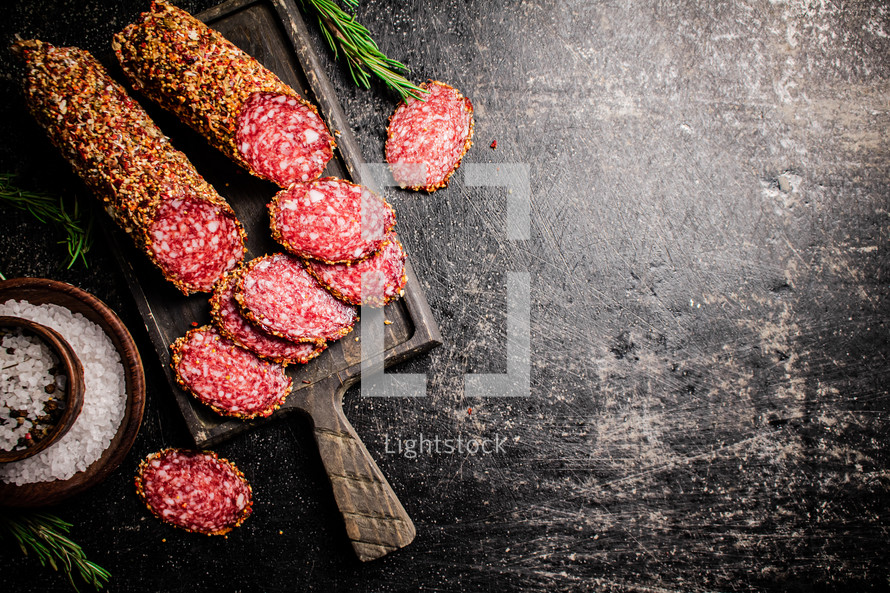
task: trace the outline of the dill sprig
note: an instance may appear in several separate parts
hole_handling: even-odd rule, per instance
[[[87,559],[81,547],[66,536],[73,525],[46,512],[23,512],[12,515],[9,511],[0,513],[0,524],[5,528],[0,535],[12,535],[25,555],[33,551],[43,567],[49,565],[55,570],[64,572],[74,590],[79,591],[74,580],[74,571],[88,584],[92,585],[96,590],[100,590],[109,579],[111,575],[107,570]]]
[[[85,227],[76,199],[71,215],[66,211],[61,196],[57,199],[45,194],[24,190],[14,185],[15,174],[3,173],[0,176],[0,202],[5,202],[19,209],[30,212],[38,221],[45,223],[53,223],[62,227],[66,234],[66,239],[58,242],[66,244],[70,260],[67,267],[71,268],[75,262],[79,259],[87,266],[85,255],[89,250],[92,244],[92,232],[93,220],[91,216],[87,218]]]
[[[372,38],[369,31],[355,19],[355,15],[345,12],[335,0],[302,0],[303,5],[315,11],[322,33],[333,51],[336,60],[342,51],[353,80],[359,87],[370,88],[370,76],[374,75],[381,79],[387,86],[399,93],[402,99],[413,97],[424,101],[422,94],[427,92],[394,70],[409,71],[406,65],[383,54]],[[344,0],[353,10],[358,6],[359,0]]]

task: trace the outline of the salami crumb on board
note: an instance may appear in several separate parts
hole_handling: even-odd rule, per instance
[[[319,355],[326,347],[326,343],[317,344],[312,342],[293,342],[273,335],[252,324],[242,315],[234,295],[235,287],[244,268],[238,268],[227,274],[218,282],[210,300],[211,308],[211,316],[219,332],[240,346],[249,350],[261,357],[283,365],[295,363],[304,364]]]
[[[395,212],[388,203],[365,187],[332,177],[328,177],[308,183],[300,183],[279,192],[269,204],[270,222],[273,238],[294,255],[329,263],[346,263],[358,261],[380,250],[386,234],[395,224]]]
[[[166,278],[184,293],[211,290],[215,280],[242,259],[244,254],[244,231],[227,202],[201,177],[184,154],[174,148],[145,112],[88,52],[75,48],[58,48],[38,40],[18,41],[12,48],[26,63],[25,93],[31,112],[75,171],[104,203],[108,213],[163,272]]]
[[[389,122],[385,153],[395,180],[401,187],[431,192],[446,186],[450,177],[460,164],[462,158],[471,145],[474,124],[472,103],[453,87],[437,81],[431,81],[421,86],[428,91],[425,102],[409,98],[399,104]]]
[[[252,512],[252,489],[241,471],[232,463],[208,451],[193,451],[169,448],[150,455],[139,464],[135,480],[136,491],[151,512],[163,521],[188,531],[211,535],[224,535],[243,523]]]
[[[351,331],[357,319],[356,309],[336,299],[309,274],[298,258],[282,253],[256,258],[249,262],[236,287],[235,296],[242,311],[249,320],[269,333],[294,341],[305,342],[319,342],[323,340],[337,340]]]
[[[292,183],[317,178],[332,157],[335,143],[315,108],[274,74],[223,36],[186,12],[161,0],[155,0],[140,22],[134,23],[115,35],[112,46],[124,72],[137,90],[173,113],[205,137],[209,142],[253,174],[286,187]]]
[[[282,365],[262,360],[252,353],[219,334],[213,326],[203,326],[189,331],[171,346],[173,365],[178,383],[202,402],[221,414],[246,419],[268,416],[282,404],[291,391],[292,381],[285,373]]]
[[[399,297],[406,283],[405,266],[406,255],[395,233],[391,232],[386,237],[385,243],[379,252],[364,260],[355,264],[328,264],[306,261],[307,270],[327,289],[339,299],[353,305],[366,305],[376,307],[381,307]],[[366,275],[365,286],[362,279]],[[364,293],[363,288],[369,289]]]

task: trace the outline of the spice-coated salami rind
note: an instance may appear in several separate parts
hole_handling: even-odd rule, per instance
[[[282,252],[252,260],[248,264],[236,287],[235,296],[242,311],[249,320],[266,331],[283,338],[300,342],[336,341],[351,331],[357,319],[356,309],[338,300],[322,287],[307,271],[299,259]]]
[[[218,281],[210,300],[212,320],[220,333],[240,346],[253,352],[261,357],[283,365],[295,363],[305,364],[325,350],[326,343],[319,344],[312,342],[293,342],[271,334],[250,323],[242,314],[234,295],[236,285],[244,268],[240,267],[226,274],[224,278]]]
[[[209,291],[216,279],[242,259],[244,254],[244,231],[227,202],[201,177],[184,154],[174,148],[145,112],[88,52],[75,48],[57,48],[37,40],[18,41],[12,49],[24,60],[27,70],[24,88],[30,110],[75,171],[103,202],[109,214],[182,292]]]
[[[209,142],[252,173],[286,187],[297,181],[306,181],[318,177],[332,156],[335,143],[315,108],[274,74],[223,36],[186,12],[161,0],[155,0],[139,22],[130,25],[115,36],[112,46],[124,72],[138,90],[176,115],[204,136]]]
[[[374,307],[381,307],[399,297],[406,283],[405,266],[406,255],[402,246],[395,233],[391,232],[387,235],[385,243],[379,252],[360,262],[351,265],[343,264],[327,264],[309,261],[305,262],[307,269],[316,279],[323,286],[339,299],[353,305],[366,305]]]
[[[349,263],[358,261],[378,251],[383,244],[385,235],[395,226],[395,212],[387,202],[367,188],[341,179],[327,177],[307,183],[299,183],[277,193],[268,206],[273,238],[294,255],[327,263]]]
[[[453,87],[437,81],[431,81],[421,86],[429,92],[423,102],[409,97],[399,104],[390,119],[385,147],[386,159],[389,164],[396,182],[404,188],[431,192],[446,186],[450,177],[459,166],[463,156],[471,146],[474,124],[472,102]]]
[[[219,334],[213,326],[203,326],[191,330],[172,345],[172,365],[176,375],[177,382],[199,400],[221,414],[246,419],[268,416],[281,406],[291,391],[292,381],[285,373],[281,365],[264,360]]]
[[[208,451],[192,451],[170,448],[151,454],[140,463],[135,478],[135,486],[138,495],[153,514],[163,521],[188,531],[210,535],[223,535],[242,524],[252,512],[252,488],[241,471],[232,463]]]

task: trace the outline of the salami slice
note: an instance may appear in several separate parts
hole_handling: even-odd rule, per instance
[[[326,347],[326,343],[294,342],[275,336],[251,324],[242,314],[234,297],[235,287],[244,268],[237,268],[218,282],[210,301],[212,318],[219,332],[240,346],[253,352],[263,358],[285,365],[294,363],[305,364],[320,354]]]
[[[166,199],[159,205],[154,219],[148,229],[149,242],[148,249],[150,254],[167,277],[175,278],[178,283],[202,291],[209,291],[219,277],[242,260],[245,251],[242,232],[238,221],[228,212],[209,202],[191,198]]]
[[[431,81],[421,86],[428,91],[425,102],[410,98],[400,103],[390,119],[385,147],[386,159],[389,164],[396,182],[403,187],[431,192],[446,186],[450,177],[460,164],[462,158],[471,145],[474,124],[472,103],[453,87],[437,81]]]
[[[386,234],[395,225],[395,212],[388,203],[365,187],[339,179],[328,177],[308,183],[300,183],[278,193],[269,205],[270,223],[273,238],[294,255],[329,263],[345,263],[357,261],[379,250]]]
[[[204,326],[191,330],[171,346],[173,365],[178,383],[202,402],[221,414],[246,419],[268,416],[282,404],[291,391],[292,381],[285,373],[283,367],[277,364],[262,360],[253,353],[238,346],[230,340],[222,336],[211,326]]]
[[[305,182],[319,177],[332,155],[331,147],[332,141],[323,122],[312,107],[292,96],[267,92],[258,92],[252,94],[245,103],[239,116],[236,135],[238,149],[242,156],[259,176],[273,181],[282,187],[286,187],[295,182]]]
[[[162,271],[166,278],[186,294],[196,291],[209,291],[217,278],[244,257],[244,232],[230,206],[199,174],[184,154],[174,148],[145,112],[88,52],[75,48],[58,48],[38,40],[18,41],[12,48],[26,63],[25,93],[32,114],[80,177],[104,203],[108,213]]]
[[[322,340],[337,340],[351,331],[356,321],[356,309],[335,298],[312,277],[297,258],[281,253],[251,260],[236,287],[235,296],[245,316],[252,322],[268,332],[293,341],[308,342],[318,342]]]
[[[112,46],[124,72],[135,88],[177,116],[205,137],[209,142],[253,174],[286,187],[295,182],[317,178],[332,157],[335,143],[315,108],[275,75],[220,34],[186,12],[161,0],[154,0],[150,10],[141,15],[141,22],[134,23],[115,35]]]
[[[151,512],[163,521],[188,531],[211,535],[224,535],[243,523],[252,512],[252,489],[241,471],[232,463],[208,451],[192,451],[170,448],[150,455],[139,464],[135,480],[136,491]]]
[[[376,307],[381,307],[399,297],[406,283],[405,266],[406,255],[395,233],[391,232],[386,237],[386,241],[379,252],[364,260],[355,264],[328,264],[306,261],[307,270],[327,289],[339,299],[353,305],[366,305]],[[363,287],[363,276],[365,276],[365,284]],[[362,288],[369,289],[365,293]]]

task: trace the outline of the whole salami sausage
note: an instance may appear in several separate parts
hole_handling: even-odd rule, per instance
[[[305,264],[308,271],[315,277],[318,282],[340,300],[353,305],[366,305],[374,307],[381,307],[399,297],[406,283],[405,266],[406,255],[400,242],[394,232],[390,232],[385,238],[385,243],[377,253],[355,264],[327,264],[306,260]]]
[[[136,89],[175,114],[200,133],[211,143],[253,174],[286,187],[294,182],[311,180],[319,176],[332,156],[335,143],[315,108],[274,74],[221,35],[184,11],[161,0],[155,0],[140,22],[130,25],[115,36],[112,46],[123,70]]]
[[[403,187],[431,192],[446,186],[451,175],[459,166],[464,155],[471,146],[474,125],[472,102],[453,87],[437,81],[431,81],[420,86],[428,91],[424,101],[408,98],[399,104],[390,119],[385,147],[386,160],[389,164],[396,182]]]
[[[59,48],[37,40],[15,42],[13,49],[26,63],[25,93],[31,112],[82,179],[105,204],[106,210],[160,269],[185,295],[195,291],[209,291],[217,278],[237,264],[244,256],[244,231],[227,202],[201,177],[184,154],[174,148],[145,112],[88,52],[72,47]]]
[[[243,523],[252,512],[252,490],[243,473],[232,463],[208,451],[193,451],[169,448],[150,455],[139,464],[135,480],[136,492],[151,512],[163,521],[188,531],[210,535],[224,535]]]
[[[234,295],[236,285],[245,268],[240,267],[228,273],[218,282],[210,299],[212,319],[219,332],[240,346],[253,352],[261,357],[283,365],[295,363],[306,364],[326,349],[326,343],[302,342],[293,342],[273,335],[252,324],[242,315]]]
[[[191,330],[172,345],[172,365],[175,371],[177,382],[199,400],[220,414],[247,419],[270,416],[284,401],[292,389],[292,382],[281,365],[262,360],[253,353],[238,346],[230,340],[222,336],[211,326],[203,326]]]
[[[358,261],[378,251],[384,242],[384,236],[395,226],[395,212],[388,203],[365,187],[332,177],[327,177],[308,183],[300,183],[279,192],[269,204],[270,224],[273,238],[292,254],[328,263],[350,263]]]
[[[297,258],[282,253],[257,258],[249,262],[236,287],[235,296],[245,316],[252,322],[268,332],[280,337],[299,342],[320,342],[324,340],[337,340],[351,331],[357,319],[356,309],[338,300],[316,282]]]

